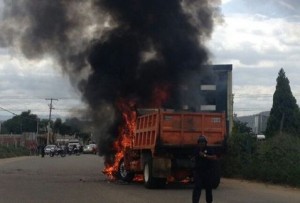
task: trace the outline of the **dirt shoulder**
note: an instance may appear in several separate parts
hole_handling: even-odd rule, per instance
[[[5,158],[0,158],[0,165],[3,164],[9,163],[22,160],[33,158],[30,156],[21,156],[19,157]]]

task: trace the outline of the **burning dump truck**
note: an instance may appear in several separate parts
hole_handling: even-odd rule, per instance
[[[127,123],[130,127],[129,134],[123,134],[121,140],[122,150],[119,145],[119,151],[115,157],[114,164],[106,168],[103,172],[123,181],[132,182],[137,175],[142,175],[145,187],[150,188],[159,188],[171,181],[177,181],[188,182],[192,180],[193,176],[192,172],[193,164],[191,160],[199,135],[205,135],[208,140],[208,146],[215,148],[216,152],[220,155],[224,146],[224,141],[226,137],[226,122],[225,113],[199,112],[180,112],[168,109],[142,109],[137,116]],[[216,169],[214,172],[215,176],[213,186],[217,187],[220,181],[220,174],[217,162]]]
[[[71,83],[81,93],[82,99],[87,107],[87,114],[93,122],[97,142],[102,154],[105,158],[105,168],[103,172],[111,178],[117,178],[127,181],[134,180],[139,174],[144,174],[145,186],[152,187],[163,185],[172,180],[183,180],[187,177],[191,177],[191,164],[190,157],[198,136],[203,133],[208,139],[208,144],[212,147],[220,148],[225,138],[225,117],[223,113],[201,112],[200,105],[213,104],[216,108],[203,110],[223,112],[233,101],[223,102],[224,97],[233,97],[227,89],[224,81],[232,79],[220,70],[220,75],[216,77],[202,67],[211,63],[210,54],[205,44],[211,37],[215,23],[222,23],[222,18],[219,0],[174,0],[170,1],[156,0],[138,0],[51,1],[25,0],[23,1],[3,1],[3,13],[1,21],[0,46],[11,50],[19,56],[19,50],[26,59],[34,61],[38,60],[48,62],[52,61],[68,76]],[[195,113],[176,111],[186,105],[194,108]],[[215,84],[214,88],[210,88],[203,93],[199,83],[207,85]],[[143,112],[137,111],[135,107],[140,108],[158,108]],[[225,78],[219,83],[214,82],[219,78]],[[222,99],[214,98],[215,94]],[[176,110],[164,110],[167,108]]]

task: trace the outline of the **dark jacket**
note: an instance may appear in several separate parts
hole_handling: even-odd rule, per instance
[[[204,175],[209,175],[213,167],[213,161],[208,159],[204,157],[200,157],[199,153],[201,152],[200,148],[196,148],[194,156],[195,156],[195,171],[196,171]],[[208,155],[213,155],[214,153],[212,149],[206,147],[201,151]]]

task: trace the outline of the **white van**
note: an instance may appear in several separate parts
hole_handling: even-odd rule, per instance
[[[260,141],[265,140],[265,135],[261,134],[259,134],[255,137],[258,138],[256,139]]]

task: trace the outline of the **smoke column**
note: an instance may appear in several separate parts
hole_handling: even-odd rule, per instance
[[[70,0],[66,1],[34,0],[4,0],[3,10],[0,27],[0,45],[7,48],[11,48],[21,53],[28,59],[42,59],[46,57],[55,58],[74,86],[82,92],[82,100],[88,104],[90,114],[93,119],[98,137],[102,154],[108,155],[111,151],[111,144],[117,134],[117,128],[120,123],[120,115],[115,105],[119,98],[135,100],[137,107],[157,107],[162,106],[177,108],[181,102],[178,96],[178,86],[184,71],[195,70],[200,70],[201,65],[209,63],[209,54],[204,44],[211,34],[215,18],[220,17],[219,10],[220,0],[98,0],[90,1]],[[156,95],[159,91],[168,93],[167,99],[160,103],[155,101]]]

